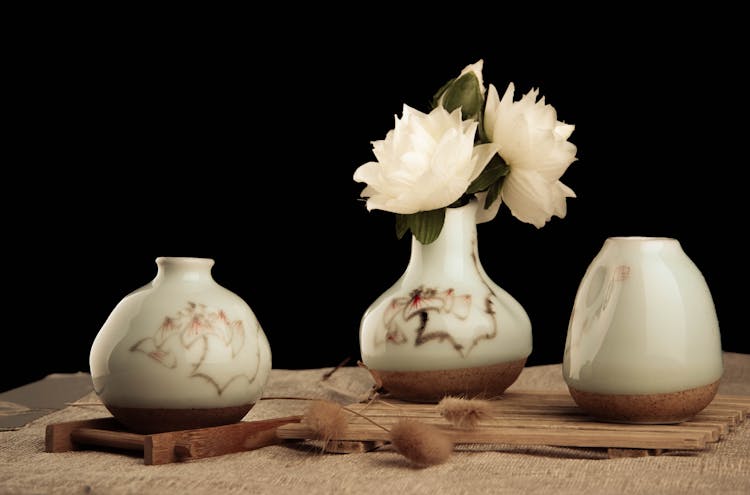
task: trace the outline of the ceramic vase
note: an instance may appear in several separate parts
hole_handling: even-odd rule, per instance
[[[589,266],[579,286],[569,324],[563,363],[563,374],[573,398],[587,412],[602,419],[638,423],[675,423],[688,419],[707,406],[716,393],[723,369],[719,327],[711,293],[701,272],[686,254],[677,239],[650,237],[612,237],[607,239]]]
[[[96,393],[115,418],[134,431],[146,433],[222,425],[241,420],[261,396],[271,369],[271,352],[266,336],[248,304],[236,294],[219,285],[211,275],[212,259],[161,257],[156,259],[157,273],[150,283],[126,296],[113,310],[94,340],[90,354],[90,369]]]
[[[478,248],[476,222],[477,202],[472,202],[459,208],[447,208],[444,225],[439,236],[434,242],[425,245],[412,237],[410,260],[403,275],[366,310],[360,324],[360,347],[362,359],[378,383],[393,397],[415,401],[438,401],[447,395],[490,398],[498,396],[517,379],[532,349],[531,325],[527,314],[518,302],[490,279],[480,263]]]

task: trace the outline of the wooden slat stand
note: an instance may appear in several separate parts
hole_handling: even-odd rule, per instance
[[[93,447],[102,447],[143,453],[144,465],[156,465],[222,455],[250,450],[282,442],[275,433],[278,427],[285,424],[300,422],[301,415],[267,420],[247,422],[240,422],[228,425],[206,428],[159,433],[145,435],[124,431],[121,425],[111,417],[47,425],[45,437],[45,451],[53,453],[87,449]]]
[[[409,418],[433,425],[444,431],[457,444],[540,445],[607,449],[609,457],[634,457],[660,453],[665,450],[701,450],[711,443],[719,441],[750,414],[750,396],[717,395],[711,404],[689,421],[677,424],[659,424],[651,425],[610,423],[596,420],[586,415],[575,403],[569,394],[522,391],[505,393],[499,400],[490,401],[489,417],[472,429],[459,428],[451,425],[438,412],[435,404],[420,404],[389,400],[381,400],[366,404],[350,404],[348,408],[388,429],[402,418]],[[389,433],[356,414],[350,414],[346,432],[334,440],[353,442],[389,441]],[[278,427],[277,436],[289,439],[312,439],[310,428],[304,424],[289,424]]]

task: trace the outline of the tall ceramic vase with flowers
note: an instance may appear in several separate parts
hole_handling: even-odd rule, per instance
[[[395,126],[384,139],[372,143],[376,161],[365,163],[356,170],[353,180],[367,184],[360,196],[367,198],[367,210],[379,209],[394,213],[398,238],[411,231],[411,257],[403,275],[366,310],[360,325],[360,347],[362,359],[378,384],[396,398],[419,401],[436,401],[449,394],[473,397],[497,397],[518,378],[532,349],[531,323],[522,305],[490,279],[479,260],[476,224],[494,219],[503,202],[515,218],[540,228],[554,216],[566,216],[566,198],[575,196],[573,191],[559,180],[576,156],[576,148],[568,139],[575,127],[558,121],[556,112],[534,89],[514,102],[514,86],[511,82],[501,99],[494,85],[484,88],[482,60],[470,65],[436,92],[429,114],[404,105],[401,118],[396,117]]]

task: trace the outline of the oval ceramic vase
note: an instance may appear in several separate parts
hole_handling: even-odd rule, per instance
[[[271,367],[271,353],[267,339],[252,310],[240,297],[216,283],[211,276],[212,259],[159,257],[156,261],[159,270],[152,282],[126,296],[114,309],[95,338],[90,353],[90,367],[95,391],[116,419],[132,430],[143,433],[178,430],[227,424],[241,420],[260,397],[267,381]]]
[[[592,415],[608,420],[639,423],[674,423],[688,419],[704,408],[715,396],[723,370],[722,354],[719,327],[711,294],[702,274],[675,239],[643,237],[609,237],[589,266],[579,286],[569,324],[563,362],[563,374],[574,400]]]
[[[476,201],[463,206],[447,209],[443,229],[435,242],[425,245],[412,237],[410,260],[404,274],[366,310],[360,325],[360,347],[362,359],[377,383],[392,396],[406,400],[434,402],[448,395],[489,398],[498,396],[517,379],[532,348],[531,324],[522,306],[488,277],[479,261],[476,225]]]

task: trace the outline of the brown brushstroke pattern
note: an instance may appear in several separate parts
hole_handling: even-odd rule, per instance
[[[415,340],[415,347],[436,339],[438,342],[442,342],[446,340],[450,341],[454,349],[461,353],[463,346],[455,341],[452,335],[446,331],[433,331],[425,335],[426,327],[429,318],[427,311],[422,311],[418,313],[420,316],[420,325],[417,331],[417,336]]]
[[[410,292],[408,297],[394,298],[391,302],[392,307],[397,308],[403,305],[403,310],[398,312],[405,323],[417,316],[420,318],[420,323],[416,331],[414,346],[418,347],[432,341],[440,343],[447,341],[462,357],[466,357],[474,347],[484,340],[490,340],[497,336],[498,330],[492,298],[494,294],[488,286],[490,293],[486,296],[484,312],[489,315],[492,322],[492,330],[487,333],[474,337],[470,346],[466,349],[463,344],[459,343],[449,331],[440,329],[428,330],[429,312],[444,312],[444,308],[440,306],[428,306],[413,312],[409,312],[410,307],[419,307],[423,300],[439,297],[442,293],[454,298],[452,287],[441,293],[435,288],[425,288],[421,286]],[[404,332],[391,321],[387,320],[385,324],[387,330],[385,339],[390,343],[398,345],[407,342]]]
[[[189,350],[199,341],[202,345],[202,350],[198,361],[190,364],[192,368],[189,378],[200,378],[208,382],[215,387],[219,396],[226,388],[237,379],[246,378],[249,384],[253,383],[257,377],[260,365],[260,329],[256,326],[256,363],[255,370],[250,374],[240,373],[232,376],[222,384],[216,378],[205,372],[201,371],[208,353],[210,342],[207,334],[203,333],[196,338],[186,341],[182,338],[186,332],[196,331],[196,324],[201,323],[199,330],[203,329],[213,335],[225,345],[230,347],[233,360],[244,346],[244,326],[240,319],[230,323],[223,310],[195,315],[196,308],[208,312],[207,306],[188,301],[186,312],[180,310],[175,317],[165,317],[164,322],[154,335],[140,340],[130,347],[130,352],[142,352],[160,364],[169,369],[177,369],[177,360],[171,351],[164,348],[164,344],[174,335],[179,335],[178,343],[183,349]],[[162,334],[166,324],[170,326],[168,330],[172,330],[175,321],[184,316],[188,317],[191,321],[179,331],[174,332],[166,337]],[[211,320],[214,316],[226,325],[229,334],[228,341],[225,333],[223,337],[217,334]],[[242,338],[239,346],[233,347],[231,342],[236,338]],[[166,356],[172,356],[175,361],[165,362]],[[148,349],[148,344],[152,344],[153,350]]]

